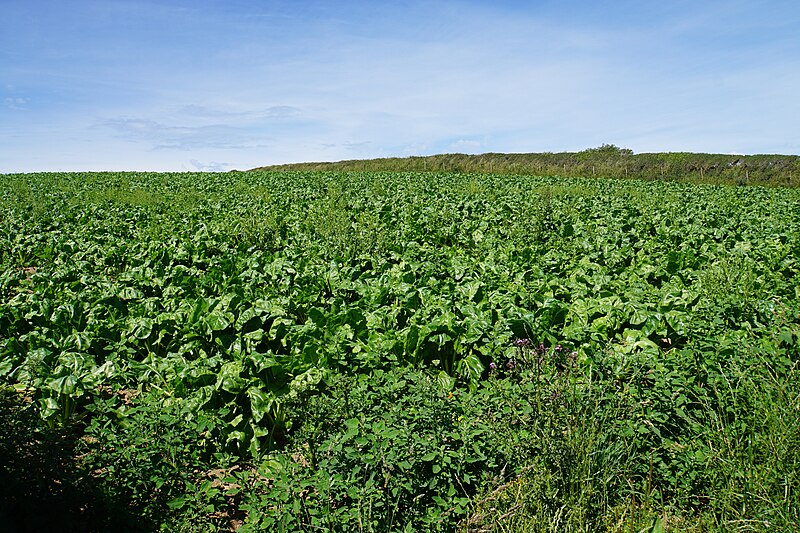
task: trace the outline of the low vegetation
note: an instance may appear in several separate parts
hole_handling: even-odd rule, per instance
[[[487,153],[478,155],[454,154],[361,160],[352,160],[324,163],[301,163],[264,167],[260,170],[343,171],[378,172],[454,172],[491,174],[606,178],[669,181],[705,184],[760,185],[783,187],[797,187],[800,183],[800,157],[792,155],[743,155],[688,153],[648,153],[634,154],[631,150],[611,145],[604,145],[579,152],[547,153]]]
[[[206,174],[36,174],[0,176],[0,519],[17,529],[184,531],[797,531],[800,526],[800,199],[799,189],[703,185],[656,179],[647,181],[489,174],[325,171]]]

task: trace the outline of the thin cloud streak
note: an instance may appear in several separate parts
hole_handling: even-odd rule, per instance
[[[267,147],[262,138],[243,129],[222,124],[213,124],[201,126],[170,126],[152,120],[128,118],[117,118],[105,120],[96,127],[112,130],[116,138],[137,143],[146,143],[154,150],[169,150],[192,151],[210,148],[232,150],[237,150]]]
[[[193,159],[189,161],[193,167],[198,171],[203,172],[223,172],[227,170],[232,166],[227,163],[213,162],[206,163]]]

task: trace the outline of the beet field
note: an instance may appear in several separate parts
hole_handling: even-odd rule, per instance
[[[0,521],[14,531],[380,531],[537,532],[800,531],[800,189],[690,185],[674,182],[433,173],[171,173],[0,174]]]

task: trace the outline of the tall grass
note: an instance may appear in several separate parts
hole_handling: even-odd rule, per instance
[[[650,392],[671,397],[690,393],[696,401],[687,417],[693,419],[679,433],[668,429],[675,412],[652,410],[647,416],[637,407],[655,400],[646,390],[632,394],[631,384],[651,370],[646,370],[620,387],[611,380],[597,382],[573,395],[560,423],[562,434],[540,434],[542,448],[553,453],[532,457],[516,478],[489,488],[473,501],[473,514],[462,523],[462,531],[535,532],[639,531],[800,531],[800,373],[797,360],[768,356],[750,347],[732,355],[722,349],[717,362],[710,362],[706,377],[688,388],[673,378],[671,387],[651,387]],[[693,370],[679,362],[670,370],[691,384]]]

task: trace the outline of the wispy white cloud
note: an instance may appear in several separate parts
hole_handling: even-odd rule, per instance
[[[117,138],[128,141],[146,143],[154,150],[173,150],[192,151],[212,148],[232,150],[266,147],[262,138],[241,128],[233,127],[222,124],[215,124],[200,126],[188,126],[166,125],[152,120],[131,118],[113,118],[101,122],[96,126],[113,131]]]
[[[223,172],[231,168],[231,165],[227,163],[211,162],[205,163],[191,158],[190,163],[197,171],[206,172]]]
[[[297,117],[301,115],[301,111],[298,107],[287,105],[276,105],[260,109],[223,109],[200,105],[192,104],[182,106],[177,109],[177,114],[183,116],[202,119],[223,119],[227,121],[260,121],[282,119],[289,119]]]
[[[0,159],[15,168],[28,168],[31,159],[42,168],[115,168],[177,170],[184,168],[245,168],[272,163],[453,152],[571,150],[611,142],[640,151],[669,150],[781,152],[800,145],[794,117],[800,116],[800,44],[793,29],[800,25],[800,6],[785,0],[769,0],[757,5],[744,1],[633,3],[473,1],[380,3],[272,2],[263,4],[173,3],[165,5],[140,0],[76,1],[69,8],[55,5],[47,12],[23,2],[10,7],[10,19],[32,21],[0,33],[0,86],[10,87],[0,109]],[[40,34],[59,45],[41,46]]]
[[[483,147],[483,143],[481,141],[465,139],[459,139],[455,141],[448,145],[447,152],[470,153],[477,153],[481,151]]]
[[[9,109],[16,110],[22,110],[26,108],[28,103],[29,103],[29,99],[21,97],[5,97],[3,100],[4,106]]]
[[[326,149],[337,149],[342,148],[346,150],[350,150],[359,151],[365,149],[367,149],[373,144],[369,141],[362,141],[358,142],[352,141],[351,142],[335,143],[323,143],[321,146]]]

